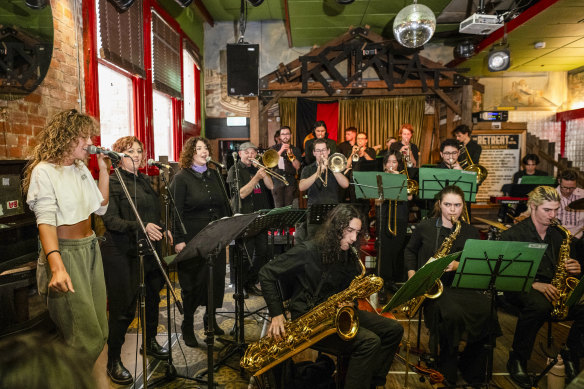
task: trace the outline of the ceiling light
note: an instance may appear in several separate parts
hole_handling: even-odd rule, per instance
[[[537,49],[542,49],[546,47],[546,42],[544,41],[539,41],[534,43],[534,48]]]
[[[124,12],[125,11],[133,4],[134,0],[109,0],[120,12]]]
[[[33,9],[39,10],[44,8],[47,4],[47,0],[25,0],[25,4],[29,7]]]
[[[486,58],[487,63],[487,67],[490,72],[497,72],[507,70],[510,66],[510,52],[507,46],[496,50],[494,45]]]
[[[475,44],[471,41],[466,40],[464,41],[459,43],[454,47],[453,54],[455,58],[462,58],[467,59],[473,56],[474,54],[475,48]]]
[[[256,7],[262,4],[264,0],[246,0],[254,7]]]
[[[404,8],[397,14],[393,24],[393,34],[397,41],[403,46],[409,48],[416,48],[422,46],[430,40],[434,33],[436,26],[436,19],[434,14],[430,8],[424,5],[417,4],[415,0],[414,3]]]
[[[350,4],[354,2],[354,0],[336,0],[337,3],[342,5],[346,5]]]

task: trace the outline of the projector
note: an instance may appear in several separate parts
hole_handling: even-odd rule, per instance
[[[460,23],[459,30],[460,33],[473,34],[483,35],[487,35],[495,31],[503,26],[503,22],[499,20],[499,16],[495,15],[480,14],[476,13]]]

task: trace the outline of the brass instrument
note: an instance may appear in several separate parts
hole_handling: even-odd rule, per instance
[[[290,147],[287,152],[287,156],[290,162],[294,162],[292,161],[296,160],[296,157],[293,152],[291,144]]]
[[[402,157],[404,157],[404,167],[413,167],[413,164],[410,157],[410,148],[408,147],[406,147],[406,151],[402,153]]]
[[[278,165],[279,156],[278,152],[273,149],[268,149],[262,154],[257,157],[259,159],[251,159],[252,164],[259,168],[264,168],[266,173],[279,180],[283,182],[287,187],[289,184],[285,177],[271,170],[270,169]],[[258,161],[261,157],[262,162]]]
[[[284,322],[285,334],[281,339],[265,337],[249,345],[239,364],[254,375],[258,376],[324,338],[336,332],[344,340],[350,340],[357,334],[359,323],[355,309],[351,306],[343,306],[339,308],[339,305],[357,298],[365,298],[380,290],[383,284],[382,278],[372,275],[365,276],[365,268],[360,260],[356,249],[351,246],[352,251],[361,267],[362,273],[353,280],[348,288],[330,297],[325,301],[295,320]]]
[[[354,145],[352,150],[352,154],[351,157],[353,162],[358,162],[360,157],[359,157],[358,153],[361,149],[358,145]]]
[[[461,149],[464,149],[466,156],[464,160],[460,162],[461,167],[466,171],[476,172],[477,176],[477,185],[481,185],[488,175],[487,169],[483,166],[479,164],[475,164],[472,160],[465,144],[461,142]]]
[[[324,181],[319,175],[319,178],[322,182],[324,187],[327,187],[328,183],[328,173],[326,170],[327,169],[331,170],[331,172],[336,173],[342,172],[346,169],[347,163],[347,158],[341,153],[335,153],[330,156],[326,162],[322,160],[325,168],[325,177]]]
[[[417,182],[415,180],[411,179],[410,179],[406,163],[406,157],[403,153],[402,155],[402,159],[404,164],[404,170],[399,174],[405,174],[407,178],[407,194],[410,195],[417,195],[419,190],[419,186]]]
[[[555,274],[551,282],[552,285],[558,290],[560,297],[556,300],[552,302],[553,308],[551,314],[552,319],[561,320],[566,318],[568,314],[568,307],[566,303],[579,281],[576,277],[570,277],[565,267],[565,263],[570,257],[570,245],[572,237],[570,231],[560,224],[558,219],[553,219],[552,225],[561,230],[566,235],[560,247],[559,255]]]
[[[402,310],[408,318],[413,318],[426,298],[435,299],[441,296],[444,288],[440,278],[422,295],[414,298],[410,300],[403,305]],[[455,226],[454,231],[447,237],[445,239],[435,254],[426,262],[428,263],[432,262],[449,254],[450,251],[461,229],[461,223],[459,220],[455,221],[453,219],[453,223]]]

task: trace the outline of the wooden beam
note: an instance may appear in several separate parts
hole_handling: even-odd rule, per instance
[[[198,8],[201,13],[204,20],[212,27],[214,27],[214,20],[212,16],[209,12],[206,7],[203,3],[202,0],[195,0],[195,6]]]
[[[288,41],[289,48],[293,48],[292,34],[291,36],[290,20],[288,4],[288,0],[284,0],[284,4],[285,22],[285,28]]]
[[[461,111],[460,106],[455,103],[445,92],[439,89],[433,88],[431,88],[444,102],[453,112],[459,115],[461,115]]]
[[[285,91],[279,91],[273,95],[270,99],[260,110],[260,115],[263,115],[267,113],[270,107],[278,102],[280,98],[284,95]]]
[[[260,142],[260,120],[259,103],[259,99],[256,97],[249,100],[250,116],[250,141],[257,146]]]
[[[263,88],[262,91],[271,90],[275,91],[280,90],[292,91],[295,90],[300,91],[302,88],[302,83],[298,82],[286,83],[285,84],[273,83],[269,84],[267,88]],[[362,89],[387,89],[387,85],[384,81],[378,80],[373,81],[364,81],[363,84],[365,85]],[[418,80],[407,80],[406,82],[399,84],[393,84],[394,88],[398,89],[405,88],[422,88],[422,83]],[[356,89],[353,85],[348,85],[345,89],[339,81],[333,81],[329,84],[334,90]],[[458,87],[453,84],[452,80],[439,80],[439,88],[447,88]],[[308,90],[324,90],[324,86],[318,82],[308,82]],[[427,82],[433,84],[432,80]],[[437,88],[434,92],[435,94],[438,89]]]
[[[461,115],[460,113],[461,119],[461,124],[464,124],[472,128],[472,113],[473,91],[473,85],[466,85],[462,87],[461,94]]]
[[[390,91],[386,89],[362,89],[362,92],[359,96],[375,97],[376,96],[380,97],[385,96],[402,96],[425,95],[430,95],[434,96],[433,92],[429,90],[425,93],[418,88],[401,88]],[[347,89],[339,91],[341,93],[336,93],[332,96],[330,96],[323,90],[310,90],[304,94],[300,91],[282,91],[283,93],[279,98],[293,98],[297,97],[316,98],[320,97],[325,98],[335,98],[356,96],[355,95],[354,89]]]

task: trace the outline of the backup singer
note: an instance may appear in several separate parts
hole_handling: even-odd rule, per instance
[[[280,137],[281,143],[272,146],[271,148],[277,151],[280,156],[277,167],[273,171],[285,177],[289,184],[287,186],[279,180],[273,183],[273,187],[272,192],[276,208],[287,206],[292,204],[296,193],[296,188],[297,184],[296,175],[301,165],[300,161],[301,153],[297,147],[291,145],[291,128],[283,125],[280,129]]]
[[[524,294],[512,293],[504,294],[509,302],[520,307],[520,312],[516,326],[512,347],[507,364],[507,369],[512,379],[520,386],[526,388],[531,388],[531,380],[527,371],[527,362],[530,358],[537,334],[542,325],[549,319],[553,301],[558,298],[558,291],[551,283],[557,268],[560,247],[565,235],[555,227],[551,226],[551,222],[557,215],[560,205],[560,196],[553,187],[539,186],[529,193],[528,207],[530,208],[530,216],[502,233],[500,238],[505,241],[516,241],[540,243],[544,243],[548,245],[536,273],[535,279],[529,292]],[[582,355],[583,346],[581,342],[584,326],[584,305],[574,305],[569,311],[567,320],[575,320],[571,327],[566,343],[567,348],[561,352],[564,361],[566,376],[566,385],[579,373],[579,359]],[[580,264],[575,259],[567,259],[565,267],[570,276],[579,276],[581,272]]]
[[[454,261],[449,264],[441,278],[444,288],[442,295],[436,299],[426,299],[424,305],[424,313],[426,324],[430,331],[432,350],[439,344],[438,369],[450,384],[456,384],[459,368],[464,379],[469,383],[484,382],[487,353],[485,346],[490,334],[500,335],[499,321],[490,322],[490,298],[481,291],[451,288],[452,280],[460,262]],[[467,239],[479,239],[479,233],[474,227],[461,221],[461,216],[464,206],[464,194],[458,186],[446,186],[439,194],[435,206],[435,217],[424,220],[418,224],[405,250],[405,263],[409,278],[432,257],[447,236],[453,232],[453,220],[462,222],[461,229],[450,251],[452,253],[462,250]],[[467,344],[458,363],[458,349],[463,333],[467,333]]]
[[[96,361],[102,350],[107,338],[106,293],[101,254],[96,236],[91,227],[91,213],[102,215],[106,212],[109,199],[109,179],[108,168],[103,155],[98,155],[99,181],[97,186],[84,162],[89,156],[87,149],[92,144],[91,137],[99,134],[99,126],[93,118],[73,109],[56,114],[38,136],[38,143],[24,172],[23,191],[27,193],[27,203],[36,216],[41,246],[37,267],[38,292],[46,298],[49,314],[67,345],[80,351],[79,356],[92,364]]]
[[[403,154],[405,153],[408,157],[412,166],[408,167],[417,167],[419,158],[419,150],[418,146],[411,142],[414,132],[413,126],[410,124],[403,124],[399,130],[400,142],[395,142],[391,145],[390,150],[396,150]]]
[[[268,336],[279,338],[285,335],[284,328],[284,310],[277,286],[278,282],[284,282],[291,290],[290,308],[292,319],[299,317],[334,294],[346,289],[359,272],[355,257],[349,247],[358,244],[364,224],[362,216],[356,208],[347,204],[341,204],[329,213],[327,220],[314,239],[300,244],[265,265],[260,271],[260,280],[271,318]],[[335,333],[316,344],[351,354],[346,377],[345,388],[350,389],[368,388],[383,385],[393,358],[403,334],[403,328],[398,322],[370,312],[358,311],[359,329],[355,337],[348,341],[341,340]]]
[[[110,203],[106,213],[102,218],[106,228],[105,241],[101,246],[103,254],[104,269],[109,305],[109,316],[108,321],[109,329],[107,374],[114,383],[122,385],[130,384],[134,379],[122,363],[120,355],[127,330],[135,316],[140,282],[140,274],[137,241],[145,238],[116,174],[110,178]],[[167,233],[172,245],[172,236],[162,227],[160,203],[157,193],[153,190],[149,178],[137,170],[145,165],[145,155],[143,151],[143,143],[135,136],[127,136],[119,139],[111,146],[114,151],[126,154],[132,158],[122,158],[120,165],[120,174],[134,202],[147,231],[148,236],[161,256],[161,241]],[[146,350],[148,355],[163,360],[168,359],[169,351],[157,343],[156,338],[159,314],[160,292],[164,284],[164,278],[152,254],[144,253],[144,270],[146,329]]]
[[[181,152],[179,162],[181,169],[175,176],[170,185],[176,204],[177,211],[181,216],[187,231],[186,235],[181,231],[179,225],[175,222],[173,228],[175,250],[178,254],[185,248],[186,244],[210,222],[230,214],[229,202],[225,195],[222,181],[217,170],[208,168],[206,159],[210,152],[210,147],[207,139],[200,137],[192,137],[185,143]],[[194,333],[193,319],[197,306],[207,306],[207,275],[205,258],[196,257],[177,263],[178,275],[184,307],[184,319],[181,327],[185,345],[192,347],[197,347],[198,343]],[[218,255],[214,268],[214,303],[215,309],[221,307],[223,303],[226,269],[225,248]],[[215,334],[221,335],[225,332],[218,326],[214,319],[214,311],[210,314],[213,320]],[[204,319],[205,328],[209,312],[205,311]]]
[[[246,214],[261,210],[270,208],[268,193],[273,187],[272,177],[266,173],[264,168],[259,169],[252,164],[252,160],[257,157],[257,148],[252,142],[245,142],[239,146],[239,161],[228,170],[227,183],[231,185],[232,199],[232,207],[235,212]],[[268,234],[264,231],[244,241],[245,248],[243,253],[250,256],[249,260],[250,268],[242,270],[244,275],[244,289],[251,294],[262,295],[256,286],[258,270],[268,261]],[[241,201],[237,198],[238,194]]]

